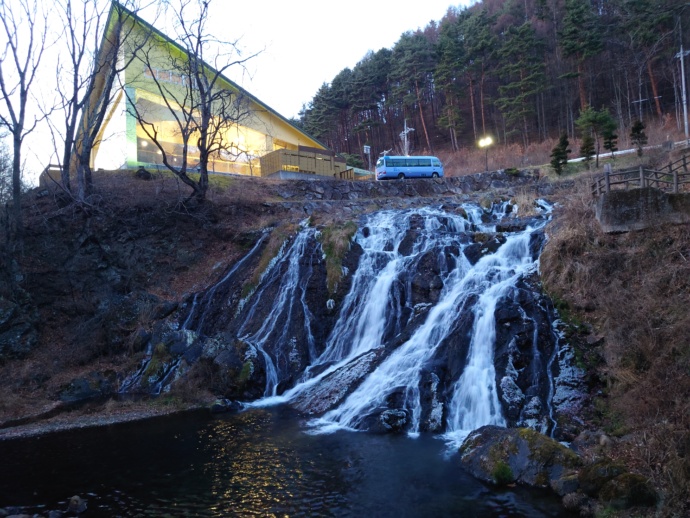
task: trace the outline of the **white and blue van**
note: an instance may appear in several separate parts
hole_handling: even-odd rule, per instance
[[[375,168],[377,180],[392,179],[419,178],[434,178],[443,177],[444,174],[442,162],[436,157],[430,156],[383,156],[378,159]]]

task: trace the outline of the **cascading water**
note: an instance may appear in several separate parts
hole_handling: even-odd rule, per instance
[[[542,428],[554,428],[553,412],[548,399],[554,396],[553,377],[557,346],[546,306],[528,279],[535,274],[549,208],[543,203],[540,215],[520,221],[510,203],[500,201],[487,210],[471,203],[446,207],[380,211],[362,219],[351,247],[356,256],[347,280],[348,291],[333,301],[325,290],[325,260],[317,229],[304,225],[295,237],[288,241],[246,299],[222,301],[215,287],[196,299],[183,325],[195,330],[202,342],[208,337],[214,349],[200,353],[229,368],[243,368],[243,395],[250,381],[262,388],[246,406],[263,406],[284,403],[312,416],[310,432],[323,433],[338,429],[443,433],[448,443],[457,444],[471,431],[485,424],[510,425],[537,423]],[[235,307],[231,317],[214,316],[205,306],[211,299],[216,306]],[[497,224],[512,231],[496,232]],[[232,293],[243,292],[241,283]]]
[[[304,227],[286,251],[280,262],[275,262],[265,276],[262,288],[258,290],[248,311],[248,316],[237,332],[241,340],[253,347],[263,357],[266,373],[266,384],[263,396],[275,396],[281,374],[280,370],[287,367],[292,346],[290,327],[296,321],[301,322],[311,360],[315,355],[314,338],[311,332],[311,312],[308,307],[305,295],[312,271],[312,266],[316,261],[317,257],[311,257],[306,261],[308,268],[306,274],[302,271],[309,243],[315,239],[316,229],[308,227]],[[263,298],[269,296],[265,287],[278,284],[277,295],[267,316],[261,320],[259,329],[252,329],[251,324]],[[277,357],[276,351],[287,352],[287,357]],[[274,353],[273,358],[267,351],[269,344]]]
[[[268,231],[264,231],[252,248],[247,254],[230,268],[223,278],[206,291],[193,297],[192,306],[187,316],[180,327],[180,331],[188,345],[203,331],[206,317],[209,312],[218,301],[216,295],[222,287],[233,282],[241,269],[244,266],[254,258],[269,235]],[[138,370],[123,381],[118,392],[125,393],[132,391],[137,387],[141,387],[142,382],[148,387],[148,391],[153,394],[160,394],[165,388],[169,387],[169,383],[179,367],[182,357],[180,356],[167,363],[163,363],[160,368],[155,370],[150,368],[154,357],[153,344],[149,343],[147,347],[146,355]]]
[[[370,351],[382,348],[414,320],[415,312],[409,291],[411,274],[420,270],[422,261],[431,256],[442,288],[438,300],[426,309],[423,320],[408,339],[391,351],[380,355],[383,359],[349,394],[342,402],[311,423],[314,432],[327,432],[338,428],[353,429],[367,428],[373,415],[402,419],[409,434],[416,434],[423,428],[422,417],[424,411],[420,387],[424,373],[438,363],[439,350],[445,348],[458,330],[456,315],[471,313],[472,321],[468,351],[460,376],[456,379],[445,377],[449,397],[438,403],[446,417],[446,436],[450,442],[462,441],[469,432],[485,424],[505,425],[498,393],[494,363],[496,306],[515,285],[516,281],[536,268],[536,255],[531,246],[532,236],[540,228],[530,228],[509,236],[495,253],[487,253],[472,265],[463,252],[477,243],[469,237],[472,232],[488,233],[494,230],[495,221],[483,225],[480,218],[487,214],[477,207],[468,206],[460,216],[433,209],[399,212],[381,212],[370,217],[354,240],[364,249],[350,291],[342,304],[341,317],[333,329],[324,351],[306,371],[302,381],[280,397],[262,401],[257,405],[299,401],[318,384],[330,384],[329,375],[344,369]],[[310,378],[311,369],[328,363],[331,367]],[[498,219],[503,215],[506,206],[501,204]],[[392,399],[398,400],[391,409],[388,402]],[[534,364],[543,367],[537,358]]]

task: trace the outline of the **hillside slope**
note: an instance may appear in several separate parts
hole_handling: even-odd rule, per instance
[[[193,294],[215,283],[254,244],[263,228],[274,228],[267,249],[276,251],[302,220],[310,219],[312,225],[323,226],[355,220],[360,214],[383,208],[401,208],[477,196],[487,196],[490,190],[514,195],[518,189],[526,193],[535,183],[532,174],[511,175],[491,173],[458,178],[388,182],[282,181],[254,178],[216,177],[206,206],[191,208],[182,205],[187,190],[174,179],[161,175],[148,182],[120,173],[98,176],[93,203],[79,207],[64,200],[59,190],[40,189],[30,192],[23,200],[26,226],[23,252],[13,264],[6,255],[0,278],[0,414],[0,424],[30,422],[71,407],[71,401],[113,392],[127,372],[133,372],[141,359],[153,324],[190,301]],[[187,393],[173,396],[184,404],[212,397],[192,386]],[[256,264],[257,275],[267,265]]]
[[[599,382],[593,427],[600,427],[617,439],[611,442],[607,454],[625,463],[654,482],[664,496],[662,516],[687,516],[690,506],[690,314],[690,228],[686,225],[666,225],[644,231],[618,234],[604,234],[595,220],[591,197],[586,185],[582,185],[562,199],[550,231],[550,239],[541,257],[542,279],[564,318],[584,330],[592,330],[582,351],[582,362]]]

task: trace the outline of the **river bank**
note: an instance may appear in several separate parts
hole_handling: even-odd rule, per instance
[[[123,423],[147,420],[163,416],[168,416],[198,410],[208,409],[213,401],[205,403],[189,403],[151,400],[143,402],[110,400],[102,403],[87,403],[77,408],[54,404],[52,409],[42,414],[27,415],[18,420],[0,422],[0,441],[6,441],[36,437],[70,430],[105,427]]]

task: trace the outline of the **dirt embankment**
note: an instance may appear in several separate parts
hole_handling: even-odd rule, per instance
[[[593,331],[587,337],[588,344],[581,351],[581,363],[598,383],[591,426],[603,429],[612,439],[602,448],[605,455],[623,463],[652,482],[663,497],[658,510],[649,510],[649,516],[688,516],[690,508],[690,371],[690,226],[666,224],[636,232],[605,234],[595,220],[593,200],[584,185],[562,200],[549,233],[550,239],[542,255],[540,268],[543,282],[563,317],[575,326]]]

